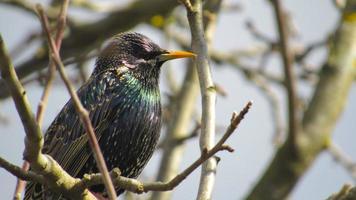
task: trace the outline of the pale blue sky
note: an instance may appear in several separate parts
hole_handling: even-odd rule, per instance
[[[213,66],[214,80],[224,86],[229,95],[225,98],[219,97],[217,101],[217,124],[228,125],[232,111],[241,109],[249,99],[255,103],[236,133],[227,141],[236,151],[232,154],[224,152],[218,154],[222,161],[218,165],[216,184],[213,199],[219,199],[234,200],[242,198],[261,174],[275,151],[271,143],[272,139],[273,127],[271,120],[269,104],[259,90],[247,82],[242,75],[228,67],[220,68]],[[246,30],[244,24],[245,20],[252,19],[257,28],[272,38],[276,37],[272,9],[266,0],[246,0],[244,1],[225,1],[229,3],[240,3],[243,7],[242,12],[225,14],[220,17],[214,44],[214,48],[224,51],[240,48],[246,48],[258,44]],[[282,1],[291,12],[301,36],[296,42],[311,42],[321,40],[334,29],[338,19],[338,15],[331,1],[319,0]],[[292,194],[291,199],[323,199],[339,189],[346,182],[352,182],[351,178],[339,164],[335,163],[327,153],[322,153],[315,163],[298,184]],[[0,113],[10,119],[8,126],[0,125],[0,156],[5,158],[14,163],[21,165],[24,133],[12,100],[0,101]],[[23,14],[18,10],[0,4],[0,31],[9,49],[11,49],[17,44],[30,32],[39,28],[39,22],[31,15]],[[356,87],[353,86],[346,109],[338,123],[332,138],[356,161],[356,154],[355,115],[356,105],[351,103],[356,101]],[[47,127],[68,99],[68,95],[63,86],[59,84],[51,94],[49,104],[43,127]],[[174,199],[194,199],[197,192],[200,170],[197,170],[175,189]],[[15,182],[15,178],[0,168],[0,199],[11,199]],[[199,156],[198,140],[188,141],[186,152],[181,168],[183,169]],[[35,110],[42,91],[37,83],[25,86],[31,103]],[[134,30],[142,33],[150,37],[160,45],[163,41],[158,33],[141,24]],[[150,162],[144,172],[147,177],[155,176],[160,155],[158,151]],[[312,63],[322,63],[327,51],[318,51],[311,59]],[[270,65],[277,73],[281,67],[279,60],[275,59]],[[179,66],[180,62],[175,62],[173,67],[180,75]],[[309,91],[303,86],[300,93],[307,95]],[[277,88],[280,98],[284,98],[282,94],[282,88]],[[166,87],[162,84],[162,89],[166,91]]]

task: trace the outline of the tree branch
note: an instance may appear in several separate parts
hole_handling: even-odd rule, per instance
[[[225,144],[228,138],[232,135],[251,107],[253,103],[248,102],[241,112],[238,114],[234,112],[232,116],[230,124],[226,131],[219,141],[215,145],[211,150],[203,151],[201,156],[181,173],[175,176],[171,181],[167,182],[162,182],[142,183],[138,180],[124,177],[120,176],[120,170],[116,168],[110,172],[110,177],[114,180],[115,186],[130,191],[137,193],[141,193],[151,191],[166,191],[171,190],[181,183],[184,179],[188,176],[203,163],[210,158],[220,151],[226,150],[230,152],[234,151],[233,149]],[[2,167],[14,175],[24,180],[35,181],[44,184],[46,183],[43,177],[32,172],[31,171],[27,172],[16,166],[8,162],[0,157],[0,167]],[[85,174],[81,180],[75,184],[74,188],[79,191],[89,187],[103,183],[103,179],[102,174],[98,173],[99,174]]]
[[[231,119],[230,124],[224,134],[216,144],[209,150],[202,151],[201,156],[181,173],[175,176],[174,178],[167,182],[161,182],[143,183],[135,179],[128,178],[120,176],[120,170],[114,169],[110,174],[116,186],[135,193],[141,193],[151,191],[166,191],[171,190],[178,185],[197,168],[206,161],[220,151],[226,150],[230,152],[234,151],[232,148],[224,144],[227,140],[234,132],[244,117],[248,112],[252,105],[252,102],[248,102],[240,113],[238,114],[234,112]],[[82,187],[89,187],[95,185],[102,184],[102,178],[101,174],[90,174],[92,175],[85,174],[81,182]]]
[[[48,19],[47,19],[41,6],[38,4],[36,8],[39,13],[42,25],[47,37],[47,38],[51,52],[51,58],[58,70],[73,101],[76,110],[83,124],[89,139],[89,143],[91,148],[99,170],[103,175],[104,184],[108,193],[109,199],[114,200],[117,198],[116,192],[109,175],[105,161],[102,154],[91,123],[88,112],[82,105],[79,98],[76,93],[73,87],[68,79],[64,69],[64,65],[61,61],[58,50],[55,43],[50,34],[48,23]]]
[[[12,164],[4,159],[0,157],[0,166],[15,176],[22,180],[29,181],[33,181],[41,183],[44,183],[44,177],[33,172],[24,170],[21,168],[17,166]],[[20,196],[19,197],[20,199]]]
[[[103,43],[103,40],[112,36],[117,33],[126,31],[141,23],[149,22],[152,17],[156,15],[160,15],[165,16],[169,15],[178,4],[176,0],[153,0],[149,1],[145,0],[136,0],[124,8],[111,12],[104,19],[87,24],[78,23],[72,25],[70,33],[63,41],[61,55],[63,60],[67,60],[68,58],[82,56],[84,52],[89,52],[94,48]],[[19,78],[22,79],[37,71],[41,70],[47,66],[49,56],[44,47],[40,47],[43,53],[34,56],[17,67],[16,70]],[[0,91],[0,99],[5,98],[9,96],[9,91],[5,89]],[[0,79],[0,88],[4,88],[4,81]]]
[[[36,119],[37,122],[40,127],[42,123],[44,115],[44,112],[47,106],[50,91],[52,87],[51,88],[55,75],[55,66],[53,62],[50,62],[49,68],[46,81],[42,95],[39,103],[37,108]],[[64,0],[61,9],[59,13],[57,26],[56,41],[56,47],[58,51],[60,50],[61,42],[63,38],[63,35],[66,22],[67,10],[69,4],[69,0]],[[17,179],[17,181],[14,194],[14,199],[16,199],[20,200],[21,198],[22,191],[24,190],[26,183],[20,179]],[[26,172],[29,168],[29,163],[25,160],[22,167]]]
[[[183,145],[175,145],[177,139],[186,136],[188,132],[187,129],[188,126],[191,121],[192,115],[194,111],[197,97],[199,90],[196,70],[193,65],[188,67],[183,84],[179,92],[175,98],[173,104],[173,115],[171,121],[168,126],[167,131],[167,135],[163,142],[162,148],[163,154],[162,156],[157,178],[158,181],[167,181],[172,179],[175,175],[179,169],[179,165],[181,161],[182,156],[184,147]],[[152,195],[152,199],[158,200],[161,199],[168,199],[172,195],[167,192],[163,193],[154,192]]]
[[[282,118],[282,114],[281,103],[278,98],[277,93],[272,89],[271,85],[268,81],[264,76],[257,73],[253,73],[248,76],[249,80],[253,82],[263,93],[266,97],[270,105],[270,109],[272,120],[274,125],[274,129],[273,142],[276,147],[278,147],[283,144],[285,137],[285,130]]]
[[[297,96],[296,92],[297,90],[296,85],[296,81],[293,68],[293,60],[292,55],[289,48],[288,37],[288,33],[286,25],[287,25],[285,19],[286,15],[279,0],[272,0],[271,2],[273,6],[276,20],[278,25],[279,39],[279,43],[283,62],[285,78],[285,83],[287,91],[288,99],[288,104],[289,134],[287,140],[289,144],[292,149],[293,156],[297,156],[296,138],[298,133],[299,127],[299,121],[297,115],[298,108],[297,101]]]
[[[78,180],[72,177],[62,169],[58,163],[49,156],[41,153],[42,147],[44,142],[40,128],[36,122],[33,114],[25,91],[23,87],[20,83],[16,74],[10,58],[5,47],[4,42],[0,34],[0,65],[1,75],[4,81],[5,81],[12,96],[17,110],[19,114],[26,133],[24,157],[31,165],[32,170],[39,175],[46,176],[45,183],[48,187],[62,193],[66,196],[70,196],[77,199],[96,199],[87,189],[80,191],[73,187],[77,184]]]
[[[330,196],[327,200],[352,200],[356,199],[356,187],[347,184],[343,186],[340,191]]]
[[[356,13],[356,0],[348,0],[341,20],[332,43],[327,62],[322,68],[320,74],[320,78],[312,98],[303,117],[302,125],[302,129],[297,137],[297,145],[300,156],[296,157],[290,156],[290,149],[287,142],[278,150],[275,156],[260,180],[256,184],[246,199],[283,199],[287,197],[302,176],[312,164],[316,157],[327,147],[327,143],[338,119],[343,110],[351,86],[354,80],[356,73],[356,68],[354,67],[356,54],[356,22],[353,17]]]
[[[330,142],[327,149],[331,155],[335,160],[337,162],[347,170],[355,181],[356,181],[356,164],[349,155],[345,154],[339,146],[333,142]]]
[[[196,70],[191,62],[190,62],[181,88],[175,100],[173,119],[172,119],[167,131],[167,137],[164,142],[163,154],[157,180],[162,181],[171,180],[178,170],[183,152],[184,145],[182,145],[183,139],[189,137],[187,130],[186,130],[191,120],[191,115],[193,114],[197,96],[199,91],[197,75]],[[220,10],[221,0],[210,0],[205,3],[204,10],[206,14],[203,19],[204,21],[204,29],[207,34],[207,40],[211,41],[213,36],[215,24],[216,22],[217,14]],[[162,193],[154,192],[152,195],[152,199],[169,199],[172,194],[168,192]],[[190,2],[184,2],[187,7],[191,6]],[[190,10],[193,8],[187,8]]]
[[[202,98],[202,132],[200,138],[200,147],[202,152],[209,150],[213,146],[215,138],[215,107],[216,93],[211,74],[211,70],[208,59],[208,47],[204,37],[203,18],[203,9],[201,0],[182,0],[183,4],[186,5],[187,14],[192,36],[192,49],[197,55],[196,62]],[[197,199],[210,199],[215,179],[215,172],[217,163],[215,159],[210,159],[203,163],[198,194]],[[191,4],[192,7],[187,6]]]

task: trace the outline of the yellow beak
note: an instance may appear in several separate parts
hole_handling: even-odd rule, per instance
[[[183,58],[190,57],[196,57],[196,54],[190,52],[184,51],[169,51],[168,53],[162,54],[158,56],[159,60],[161,61],[165,61],[173,59]]]

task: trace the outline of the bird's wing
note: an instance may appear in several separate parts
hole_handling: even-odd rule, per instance
[[[75,177],[91,155],[92,151],[89,146],[86,133],[78,114],[77,114],[72,100],[69,100],[55,119],[48,129],[45,136],[45,143],[43,149],[43,153],[51,155],[62,167],[66,172]],[[119,79],[120,74],[107,71],[94,77],[91,77],[77,92],[80,99],[84,107],[89,111],[89,115],[98,141],[100,139],[104,131],[112,122],[110,121],[114,118],[109,116],[115,114],[114,110],[110,109],[111,103],[112,89]],[[29,183],[26,189],[25,200],[28,196],[30,200],[34,196],[30,194],[40,192],[35,196],[42,196],[44,189],[37,184]],[[43,191],[36,191],[39,189]]]
[[[88,143],[88,138],[86,135],[85,129],[81,121],[79,116],[76,112],[73,102],[70,100],[64,107],[47,131],[45,138],[45,144],[43,149],[43,153],[50,154],[71,176],[76,176],[78,172],[92,153]],[[104,129],[110,124],[112,119],[114,119],[108,116],[114,114],[114,110],[110,109],[112,92],[111,94],[110,82],[115,79],[117,79],[116,75],[110,72],[106,72],[90,79],[89,81],[78,90],[78,95],[83,105],[88,111],[97,139],[100,140]]]

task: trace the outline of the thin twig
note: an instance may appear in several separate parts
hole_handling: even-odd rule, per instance
[[[76,67],[76,68],[78,72],[78,82],[81,82],[82,84],[86,82],[88,78],[88,75],[86,69],[86,64],[87,64],[84,60],[83,62],[79,62]]]
[[[51,90],[53,81],[55,77],[55,67],[54,63],[50,60],[49,68],[43,92],[41,96],[41,98],[37,108],[36,118],[37,124],[41,127],[43,121],[44,113],[45,110],[47,106],[50,90]],[[63,34],[66,22],[67,9],[69,4],[69,0],[64,0],[59,14],[57,27],[56,40],[56,47],[59,52],[60,50],[61,42],[63,38]],[[17,181],[14,194],[14,199],[21,199],[21,195],[23,190],[24,190],[26,183],[27,182],[20,180],[22,179],[17,179]],[[29,168],[29,163],[26,161],[24,161],[22,168],[27,171]]]
[[[166,114],[165,118],[167,125],[166,136],[158,146],[161,148],[162,154],[156,179],[158,181],[168,181],[175,177],[175,176],[179,170],[180,165],[184,153],[185,143],[177,144],[177,139],[186,137],[189,133],[188,128],[196,108],[196,101],[198,97],[199,91],[198,79],[196,70],[194,66],[193,61],[189,60],[186,64],[187,69],[181,86],[178,87],[175,76],[171,71],[167,71],[167,79],[170,86],[170,90],[173,94],[170,98],[169,104],[166,107]],[[160,192],[156,191],[151,193],[150,199],[161,200],[171,199],[172,192]],[[165,30],[167,43],[171,38],[169,26],[168,25],[163,29]]]
[[[175,144],[178,145],[182,144],[182,143],[186,142],[186,141],[196,137],[199,135],[199,131],[201,128],[201,124],[197,122],[195,125],[195,126],[192,131],[188,134],[187,133],[184,137],[178,138],[176,139]]]
[[[271,106],[271,111],[272,119],[274,126],[273,144],[277,147],[279,147],[283,144],[285,137],[285,129],[283,125],[282,115],[281,104],[278,98],[278,97],[277,93],[273,90],[270,83],[265,77],[258,74],[252,74],[249,78],[251,81],[255,83],[257,87],[261,90],[266,97]]]
[[[167,134],[161,144],[162,150],[162,155],[160,163],[157,177],[157,181],[167,181],[172,179],[176,174],[179,169],[179,165],[183,154],[184,144],[177,145],[177,139],[184,137],[189,133],[187,126],[191,123],[192,116],[194,115],[196,102],[199,92],[198,80],[196,70],[193,65],[191,61],[188,64],[187,69],[183,83],[178,93],[172,100],[170,104],[169,112],[171,112],[171,119],[168,120]],[[159,200],[166,199],[170,199],[171,193],[164,193],[152,192],[152,199]]]
[[[244,76],[249,76],[249,74],[258,74],[265,77],[265,78],[274,83],[279,84],[284,84],[284,81],[280,77],[270,73],[264,72],[260,70],[255,69],[252,66],[242,63],[240,57],[245,56],[249,57],[255,54],[259,54],[262,53],[262,55],[265,51],[264,49],[261,53],[261,49],[256,52],[256,50],[251,52],[251,50],[229,51],[229,53],[216,50],[211,48],[209,52],[208,52],[210,57],[213,62],[219,65],[223,64],[227,64],[232,66],[233,68],[243,72]],[[180,45],[184,48],[188,48],[189,44],[187,39],[181,36],[181,34],[175,33],[171,33],[171,38]]]
[[[40,183],[44,183],[44,179],[43,176],[42,176],[30,171],[24,170],[21,168],[17,166],[12,164],[1,157],[0,158],[0,166],[15,176],[23,180],[28,181],[35,181]]]
[[[348,95],[355,80],[355,72],[356,26],[356,21],[352,20],[355,12],[356,5],[356,1],[350,0],[347,4],[334,34],[335,36],[331,42],[329,53],[327,60],[319,72],[319,81],[314,90],[311,96],[308,106],[305,110],[301,125],[303,131],[297,135],[301,145],[299,145],[298,157],[292,156],[290,145],[287,141],[276,153],[274,157],[260,179],[246,197],[246,199],[287,199],[297,184],[313,163],[318,156],[325,150],[326,143],[331,138],[335,128],[335,125],[344,110]]]
[[[188,4],[185,4],[192,37],[192,49],[197,55],[196,62],[202,97],[202,131],[200,137],[200,147],[202,152],[211,149],[215,140],[215,110],[216,90],[212,78],[212,74],[208,58],[208,49],[204,34],[203,19],[203,8],[201,0],[195,0],[191,2],[192,8],[190,8]],[[211,196],[215,179],[215,172],[217,163],[216,159],[210,159],[203,163],[197,199],[211,199]]]
[[[44,111],[46,107],[48,100],[49,94],[55,75],[55,65],[51,60],[50,62],[49,69],[43,93],[42,94],[40,102],[38,106],[36,117],[36,119],[39,125],[41,125],[42,124]],[[63,40],[63,35],[66,23],[66,21],[67,9],[69,4],[69,0],[64,0],[58,17],[57,28],[56,39],[55,37],[56,44],[55,46],[58,52],[60,51],[61,44],[62,38]]]
[[[36,123],[33,115],[31,111],[29,102],[26,95],[26,92],[18,80],[17,76],[10,58],[7,52],[3,39],[0,34],[0,68],[2,77],[5,81],[10,91],[14,101],[17,110],[19,114],[24,127],[26,132],[26,136],[25,145],[26,147],[24,155],[25,159],[31,160],[36,158],[37,160],[38,155],[41,151],[41,145],[40,143],[42,139],[42,135],[41,131],[39,127]]]
[[[309,56],[311,53],[320,48],[326,45],[328,41],[328,39],[327,38],[319,41],[314,42],[303,48],[302,47],[302,51],[296,52],[295,55],[295,62],[300,63],[304,62],[305,58]]]
[[[352,160],[352,158],[344,152],[342,150],[338,145],[333,142],[331,142],[328,146],[328,150],[330,154],[335,160],[336,161],[347,170],[355,181],[356,179],[356,162]]]
[[[342,187],[338,192],[333,194],[326,199],[327,200],[355,200],[356,198],[356,186],[350,185],[351,184],[346,184],[342,186]]]
[[[186,7],[187,11],[192,13],[193,11],[194,13],[194,9],[190,1],[191,0],[179,0],[179,2],[180,2]]]
[[[171,0],[155,0],[151,1],[143,0],[130,1],[128,5],[109,13],[102,19],[98,20],[94,20],[94,22],[86,24],[78,23],[73,24],[68,36],[63,41],[65,44],[62,49],[63,55],[63,61],[71,57],[76,57],[83,54],[83,52],[89,52],[98,46],[96,44],[101,44],[106,39],[119,32],[123,32],[129,30],[138,24],[145,22],[149,22],[152,17],[158,15],[167,16],[171,14],[173,9],[178,5],[177,1]],[[21,64],[17,66],[16,70],[20,79],[22,79],[44,68],[48,63],[49,54],[45,50],[43,54],[37,54],[29,59],[28,59]],[[9,91],[4,89],[4,82],[0,80],[0,99],[7,98],[9,95]],[[39,47],[43,49],[43,46]],[[96,30],[100,29],[100,31]]]
[[[167,191],[171,190],[181,183],[181,182],[203,163],[220,151],[226,150],[230,152],[234,151],[231,147],[225,144],[227,140],[233,133],[237,128],[240,123],[248,112],[252,105],[252,102],[248,102],[240,113],[238,114],[234,112],[230,121],[230,124],[224,134],[216,144],[209,150],[202,151],[202,153],[200,157],[183,171],[168,182],[161,182],[143,183],[135,179],[120,176],[120,170],[116,168],[110,172],[110,175],[114,181],[115,185],[116,186],[129,191],[137,193],[141,193],[151,191]],[[102,184],[102,174],[92,174],[90,175],[86,174],[81,181],[81,185],[84,187],[88,187],[100,184]]]
[[[201,124],[197,122],[195,125],[195,127],[190,132],[182,134],[182,137],[172,138],[171,142],[170,140],[168,146],[173,146],[173,148],[177,146],[179,146],[183,144],[188,140],[192,139],[198,136],[199,135],[199,131],[201,128]],[[164,150],[166,150],[162,148],[166,146],[167,146],[167,141],[163,141],[157,145],[157,149],[161,149]]]
[[[72,177],[65,171],[61,167],[56,161],[49,156],[42,154],[43,139],[41,130],[36,121],[33,114],[25,91],[18,78],[4,43],[0,34],[0,65],[1,75],[7,85],[12,96],[26,133],[24,157],[31,165],[31,167],[35,173],[47,176],[44,180],[46,185],[53,189],[62,193],[67,196],[70,196],[74,198],[80,198],[90,200],[94,199],[94,196],[86,189],[78,190],[74,187],[78,181],[78,180]]]
[[[26,181],[25,180],[20,178],[19,176],[17,179],[17,180],[14,193],[13,199],[15,200],[19,200],[23,197],[21,197],[22,193],[24,190],[26,185]],[[21,169],[26,172],[29,170],[30,166],[29,162],[25,160],[24,159],[23,164]]]
[[[80,192],[80,196],[84,199],[92,199],[94,198],[85,188],[96,183],[101,184],[103,180],[101,174],[94,176],[93,182],[86,180],[91,176],[86,176],[80,181],[71,177],[49,156],[44,156],[41,152],[41,145],[37,145],[42,143],[43,141],[39,127],[31,114],[27,99],[24,90],[20,84],[8,56],[5,51],[4,45],[0,36],[1,51],[0,52],[0,67],[2,76],[7,82],[13,95],[17,107],[24,124],[28,137],[33,134],[35,138],[38,138],[37,142],[32,138],[26,138],[31,141],[26,143],[27,147],[38,147],[33,149],[28,149],[28,158],[32,159],[37,156],[39,156],[36,161],[40,163],[34,162],[30,164],[37,164],[35,169],[40,168],[44,171],[37,171],[46,174],[45,184],[53,180],[52,185],[62,192],[66,192],[66,194],[78,194],[75,192]],[[233,151],[232,148],[224,144],[237,127],[253,103],[248,102],[244,109],[238,115],[234,113],[231,120],[231,123],[224,135],[214,147],[210,150],[205,149],[202,153],[201,157],[180,174],[169,182],[165,183],[151,183],[143,184],[136,180],[123,177],[119,177],[114,181],[118,186],[131,191],[135,191],[140,193],[151,190],[158,190],[165,191],[173,188],[181,182],[193,171],[209,158],[219,151],[224,150]],[[58,59],[57,54],[53,54],[55,63],[63,67],[61,62]],[[27,173],[20,168],[16,168],[19,173]],[[6,163],[0,163],[0,166],[6,167]],[[52,48],[54,46],[54,41],[50,40]],[[31,155],[31,153],[37,153],[40,155]],[[56,53],[55,48],[53,48],[54,53]],[[21,178],[27,179],[25,176]],[[16,175],[17,172],[12,174]],[[116,176],[119,174],[117,171]],[[27,117],[27,119],[22,118]],[[21,174],[17,176],[22,176]]]
[[[248,19],[245,23],[245,25],[247,29],[247,31],[249,31],[252,36],[258,40],[268,44],[270,46],[276,46],[276,42],[265,34],[258,30],[253,21]],[[272,47],[271,49],[273,49]]]
[[[281,4],[279,0],[272,0],[275,16],[278,26],[279,37],[279,41],[281,52],[284,68],[285,77],[285,81],[288,97],[288,102],[289,124],[289,134],[288,139],[295,155],[297,155],[296,139],[298,131],[299,121],[297,115],[298,107],[297,102],[296,85],[296,81],[293,68],[293,59],[289,48],[287,26],[286,28],[285,14]]]
[[[109,175],[105,161],[102,154],[97,140],[94,131],[93,127],[90,120],[88,111],[83,107],[78,96],[75,91],[66,74],[64,68],[64,66],[60,58],[59,53],[56,48],[55,43],[49,32],[48,20],[43,11],[42,7],[38,4],[36,8],[40,15],[43,28],[46,33],[49,45],[51,52],[51,58],[55,64],[60,75],[64,82],[66,87],[69,92],[74,104],[76,110],[84,126],[89,139],[89,143],[93,152],[99,171],[103,174],[104,184],[106,188],[108,195],[111,200],[115,200],[117,197],[116,192]]]
[[[277,96],[273,90],[269,86],[268,82],[279,84],[283,84],[284,82],[280,77],[270,74],[263,70],[257,69],[256,68],[242,63],[239,58],[241,54],[229,53],[225,53],[212,49],[209,53],[211,58],[217,65],[222,63],[231,65],[235,69],[241,71],[246,78],[256,84],[265,94],[272,107],[272,116],[275,123],[275,133],[273,141],[278,147],[284,140],[283,132],[286,130],[283,126],[281,115],[281,110],[279,102]],[[188,47],[187,39],[176,33],[171,33],[171,37],[180,45],[186,48]],[[265,42],[270,43],[270,45],[276,46],[275,42],[265,37]],[[247,23],[253,31],[257,31],[251,22]],[[268,49],[270,50],[262,52],[262,56],[267,53],[271,54],[272,49]],[[215,87],[218,93],[219,91],[217,86],[215,83]],[[258,66],[262,66],[265,63],[261,62]],[[263,35],[262,33],[258,32],[257,35]]]

